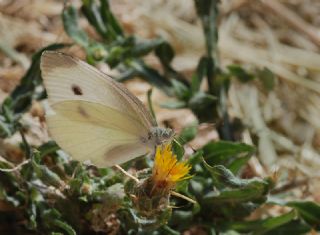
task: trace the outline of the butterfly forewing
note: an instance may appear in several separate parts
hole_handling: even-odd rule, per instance
[[[147,152],[147,148],[142,141],[147,138],[151,127],[155,125],[150,114],[139,100],[126,89],[123,85],[116,82],[93,67],[81,61],[60,53],[54,52],[46,52],[42,55],[41,62],[41,70],[50,103],[53,110],[53,114],[47,116],[47,120],[50,134],[64,150],[72,155],[75,159],[82,160],[90,160],[96,164],[107,166],[119,164],[134,158]]]
[[[41,60],[41,69],[42,75],[49,98],[49,102],[54,103],[67,100],[79,100],[90,101],[114,108],[142,122],[147,129],[148,129],[155,124],[149,113],[145,108],[143,104],[122,85],[116,82],[111,78],[90,65],[70,56],[56,52],[47,51],[43,53]]]

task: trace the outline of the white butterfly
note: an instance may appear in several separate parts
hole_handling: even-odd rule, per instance
[[[155,121],[139,99],[129,92],[124,86],[88,64],[63,53],[47,51],[42,54],[41,61],[41,70],[50,105],[54,112],[46,116],[50,134],[60,147],[68,153],[74,158],[81,161],[89,160],[98,166],[111,166],[125,162],[154,150],[156,146],[172,139],[173,135],[173,130],[157,127]]]

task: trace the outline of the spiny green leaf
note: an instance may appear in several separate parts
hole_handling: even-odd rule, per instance
[[[85,31],[80,28],[78,24],[79,19],[78,18],[78,14],[76,8],[71,5],[63,9],[62,16],[62,17],[64,28],[64,29],[69,36],[77,43],[85,48],[89,47],[89,40],[88,36]]]
[[[319,232],[320,230],[320,205],[314,202],[308,201],[292,201],[287,203],[286,204],[286,205],[295,209],[296,209],[300,217],[304,219],[307,223],[313,227],[315,227]]]
[[[282,225],[271,230],[266,232],[265,235],[284,235],[288,234],[293,235],[303,235],[308,234],[309,231],[310,233],[311,227],[306,224],[303,221],[296,219]]]
[[[56,219],[52,221],[52,224],[55,226],[60,228],[65,231],[67,235],[77,235],[76,231],[69,225],[65,222],[61,220]]]
[[[222,203],[229,203],[234,205],[254,200],[258,200],[262,203],[266,201],[265,193],[266,191],[266,186],[265,186],[261,184],[255,183],[240,189],[227,189],[223,191],[220,193],[214,192],[210,192],[206,194],[203,198],[203,201],[207,206]]]
[[[258,78],[261,80],[265,88],[269,91],[273,90],[275,85],[275,76],[272,71],[265,67],[261,70],[258,70],[257,73]]]
[[[173,93],[171,86],[171,83],[156,70],[146,65],[144,62],[140,61],[133,61],[129,63],[130,67],[135,69],[136,73],[142,78],[151,84],[155,86],[167,94],[171,96]]]
[[[5,137],[13,135],[21,126],[18,122],[21,118],[22,114],[29,110],[31,106],[33,98],[34,99],[44,98],[38,94],[37,95],[36,89],[42,82],[40,74],[40,58],[43,51],[48,50],[54,50],[62,48],[68,45],[65,44],[52,44],[37,51],[32,57],[32,61],[31,65],[21,80],[19,85],[14,89],[10,96],[6,98],[2,105],[0,113],[0,133],[1,137]]]
[[[255,151],[255,147],[242,143],[238,143],[226,141],[219,141],[217,142],[210,142],[203,147],[204,154],[206,155],[205,159],[207,160],[211,158],[214,158],[219,156],[223,158],[227,158],[235,155],[251,153]]]
[[[203,196],[205,188],[205,184],[206,184],[205,180],[201,177],[198,177],[194,176],[189,182],[189,186],[190,190],[197,198],[201,198]]]
[[[182,130],[177,138],[178,141],[183,145],[191,141],[196,137],[198,129],[198,124],[196,123],[194,123],[182,129]]]
[[[242,82],[247,82],[251,81],[256,78],[251,74],[249,73],[244,69],[238,65],[229,65],[228,67],[229,73],[237,78]]]
[[[175,154],[176,154],[178,160],[181,160],[183,158],[184,154],[185,150],[184,152],[184,148],[183,146],[180,142],[175,139],[172,142],[172,149],[174,153]]]
[[[189,99],[188,106],[194,113],[201,113],[201,111],[203,111],[207,113],[211,113],[210,112],[214,113],[214,108],[213,104],[217,101],[217,97],[201,91],[200,91],[196,93]]]
[[[184,228],[188,228],[193,221],[194,220],[194,216],[192,212],[193,211],[183,210],[174,210],[172,214],[171,221],[172,221],[170,225],[174,227],[178,227],[183,229]]]
[[[205,76],[207,72],[207,57],[202,57],[199,62],[195,73],[192,77],[191,88],[193,94],[197,93],[200,89],[201,84],[203,79]]]
[[[45,184],[50,185],[57,187],[60,187],[62,182],[60,178],[55,172],[51,171],[48,167],[44,165],[40,165],[38,162],[40,161],[40,153],[35,153],[32,157],[32,163],[33,169],[39,179],[41,179]]]
[[[106,27],[107,27],[104,23],[102,18],[101,13],[100,7],[96,4],[96,1],[92,0],[82,0],[82,2],[83,4],[81,8],[82,12],[86,17],[89,22],[102,37],[103,38],[107,41],[114,39],[114,35],[111,34]]]
[[[174,235],[178,235],[182,234],[180,232],[173,229],[166,225],[164,225],[164,226],[160,228],[161,233],[160,234]]]
[[[250,157],[255,151],[255,147],[242,143],[238,143],[226,141],[219,141],[217,142],[211,142],[207,144],[203,147],[204,157],[205,161],[210,165],[221,164],[226,165],[233,173],[237,173],[242,166],[248,161]]]
[[[162,40],[162,43],[156,48],[155,53],[158,57],[161,63],[164,67],[168,67],[172,61],[174,57],[174,51],[170,44]]]
[[[175,79],[172,79],[171,82],[173,91],[176,97],[180,100],[188,100],[191,94],[189,89],[186,85],[179,81]]]
[[[290,222],[293,221],[296,216],[294,211],[275,217],[269,218],[263,220],[247,221],[239,222],[235,222],[230,224],[230,228],[243,233],[246,233],[254,231],[253,235],[254,234],[265,234],[265,233]]]
[[[131,56],[134,57],[140,57],[148,54],[152,51],[159,47],[159,46],[163,44],[163,39],[159,38],[151,40],[145,40],[135,44],[133,48],[132,47]]]
[[[55,143],[57,142],[52,141],[48,141],[48,142],[42,145],[38,148],[38,150],[40,153],[40,158],[49,154],[54,153],[61,148]]]
[[[195,165],[202,162],[203,158],[203,150],[198,150],[192,154],[189,158],[188,160],[188,164],[193,165]]]
[[[194,3],[195,1],[196,10],[198,15],[201,20],[206,41],[207,54],[210,58],[215,53],[216,45],[216,44],[218,40],[217,19],[218,13],[218,2],[220,1],[214,0],[195,0]]]
[[[110,32],[112,29],[112,33],[117,37],[123,36],[124,34],[122,27],[121,27],[119,22],[115,17],[111,11],[108,0],[100,0],[101,5],[100,10],[100,11],[104,24],[108,26]]]
[[[265,195],[271,190],[272,184],[267,180],[263,180],[258,178],[248,179],[241,179],[234,176],[230,170],[221,165],[210,166],[205,161],[204,164],[205,166],[211,174],[214,184],[221,192],[211,192],[205,195],[205,202],[212,202],[216,203],[221,202],[243,202],[253,200],[259,200],[266,201]]]

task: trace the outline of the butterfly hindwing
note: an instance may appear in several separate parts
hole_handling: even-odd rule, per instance
[[[53,138],[66,152],[70,154],[76,159],[81,161],[88,160],[99,166],[111,166],[115,164],[120,164],[143,154],[147,153],[147,147],[142,144],[140,137],[135,134],[141,130],[140,124],[133,120],[128,116],[122,115],[116,110],[95,103],[84,101],[63,101],[53,105],[54,113],[47,116],[47,121],[50,133]]]

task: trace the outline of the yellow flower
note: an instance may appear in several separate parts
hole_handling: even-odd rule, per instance
[[[167,145],[157,147],[154,164],[152,174],[152,180],[154,185],[152,191],[155,189],[168,191],[173,188],[177,182],[187,178],[186,176],[191,168],[186,162],[178,162],[176,155],[173,155],[170,144],[165,144]]]

